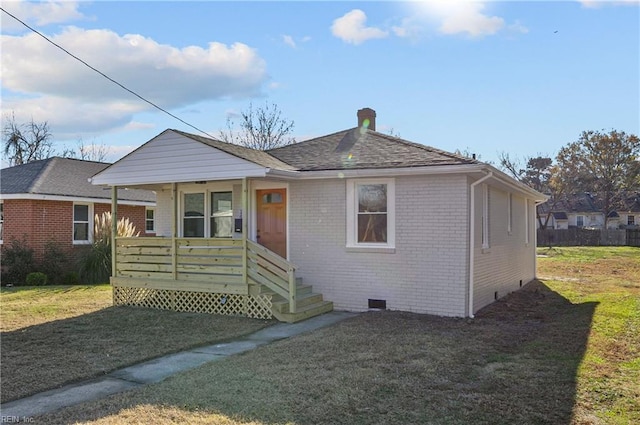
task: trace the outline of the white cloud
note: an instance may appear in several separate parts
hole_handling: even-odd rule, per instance
[[[375,27],[367,27],[366,22],[367,18],[365,13],[359,9],[355,9],[334,20],[331,30],[334,36],[343,40],[343,41],[357,45],[371,39],[384,38],[388,36],[388,32]]]
[[[135,34],[121,36],[109,30],[88,30],[70,27],[51,39],[104,73],[140,95],[166,109],[174,108],[212,99],[247,97],[258,94],[267,78],[265,61],[253,49],[242,43],[228,45],[212,42],[205,48],[198,46],[178,48]],[[2,35],[1,67],[2,85],[9,95],[3,96],[3,110],[15,110],[16,119],[33,118],[37,121],[47,121],[59,131],[81,130],[100,131],[122,126],[131,121],[133,114],[151,109],[149,105],[83,65],[34,33],[18,36]]]
[[[496,16],[489,16],[483,13],[485,7],[484,3],[480,2],[460,1],[462,2],[444,1],[426,2],[426,7],[437,17],[441,19],[441,24],[438,30],[444,34],[456,34],[465,33],[474,37],[495,34],[505,26],[504,20]]]
[[[288,35],[282,35],[283,41],[286,44],[293,48],[296,48],[296,44],[292,36]]]
[[[640,5],[640,0],[578,0],[582,5],[583,7],[590,8],[599,8],[605,6],[636,6]]]
[[[525,34],[529,32],[529,29],[517,20],[514,23],[509,25],[508,28],[510,31]]]
[[[79,10],[78,12],[79,2],[75,1],[55,1],[37,2],[17,1],[13,0],[3,2],[3,8],[8,12],[30,25],[43,26],[50,24],[63,23],[86,18]],[[2,28],[4,32],[10,31],[27,30],[24,26],[6,14],[2,13]]]

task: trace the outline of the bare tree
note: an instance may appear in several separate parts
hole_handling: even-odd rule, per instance
[[[51,135],[47,122],[36,123],[32,118],[29,123],[19,124],[15,121],[15,116],[13,113],[10,118],[7,116],[5,124],[3,128],[3,141],[4,147],[3,151],[5,156],[11,165],[19,165],[38,160],[47,158],[51,156],[53,152],[51,140]]]
[[[98,144],[94,141],[87,145],[81,137],[77,143],[77,150],[66,148],[62,151],[61,156],[68,158],[75,158],[83,160],[99,162],[104,162],[110,151],[109,147],[102,143]]]
[[[250,104],[248,109],[241,112],[241,120],[238,128],[231,117],[227,118],[227,128],[219,132],[220,137],[223,141],[240,145],[250,148],[260,150],[267,150],[295,143],[295,139],[291,136],[294,126],[294,122],[284,119],[280,110],[276,104],[268,104],[266,101],[264,107],[258,107],[254,109],[253,104]]]

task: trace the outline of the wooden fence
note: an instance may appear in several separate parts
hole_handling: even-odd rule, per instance
[[[567,229],[537,229],[537,242],[538,246],[640,246],[640,229],[597,229],[575,228]]]

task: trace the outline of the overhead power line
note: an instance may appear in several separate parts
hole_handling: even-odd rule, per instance
[[[0,10],[17,21],[28,29],[41,37],[54,46],[100,75],[151,106],[156,109],[166,114],[201,133],[215,139],[215,137],[182,119],[142,96],[104,73],[77,56],[70,52],[66,49],[53,41],[46,36],[3,8],[0,6]]]

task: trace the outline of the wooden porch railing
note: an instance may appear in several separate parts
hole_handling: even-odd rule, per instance
[[[289,309],[290,313],[296,313],[296,301],[297,297],[296,288],[295,266],[290,262],[264,247],[252,241],[247,240],[247,273],[250,280],[265,286],[282,296],[289,302]]]
[[[246,249],[240,239],[202,238],[133,237],[135,238],[116,238],[116,280],[122,283],[122,279],[153,281],[153,286],[159,288],[192,291],[217,292],[247,294],[249,282],[263,285],[288,300],[291,314],[296,312],[296,289],[295,266],[271,251],[254,242],[246,240]]]

